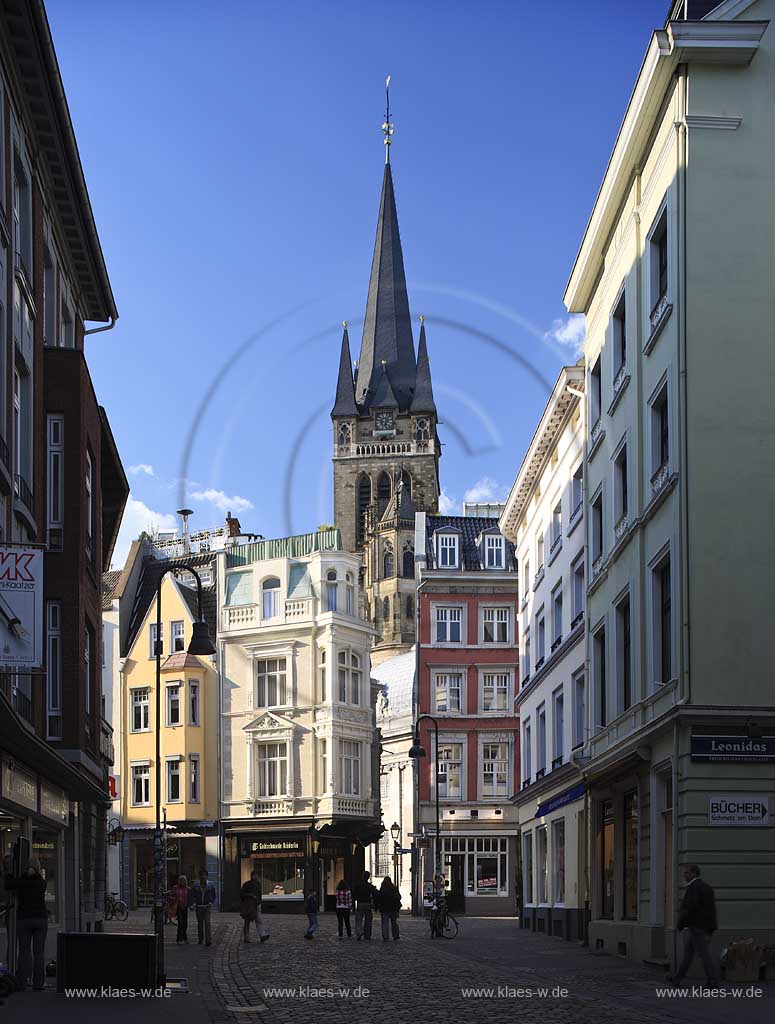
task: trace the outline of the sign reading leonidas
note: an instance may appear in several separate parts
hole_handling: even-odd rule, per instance
[[[42,665],[43,549],[6,544],[0,546],[0,667],[19,667],[36,668]]]

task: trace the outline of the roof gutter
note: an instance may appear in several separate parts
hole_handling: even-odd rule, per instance
[[[115,327],[118,318],[118,314],[110,316],[110,322],[106,325],[83,331],[84,336],[111,330]]]

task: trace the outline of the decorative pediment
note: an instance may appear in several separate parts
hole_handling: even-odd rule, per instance
[[[297,727],[295,723],[289,719],[267,710],[258,715],[254,720],[244,727],[244,731],[255,735],[274,734],[281,733],[290,735]]]

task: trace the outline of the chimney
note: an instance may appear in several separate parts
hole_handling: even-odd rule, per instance
[[[226,516],[226,520],[227,536],[231,539],[241,534],[241,525],[239,519],[235,518],[232,518],[230,510]]]

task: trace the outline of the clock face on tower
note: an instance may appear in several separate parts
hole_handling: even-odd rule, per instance
[[[375,429],[379,432],[391,432],[395,430],[394,415],[391,411],[381,411],[376,413],[375,420]]]

